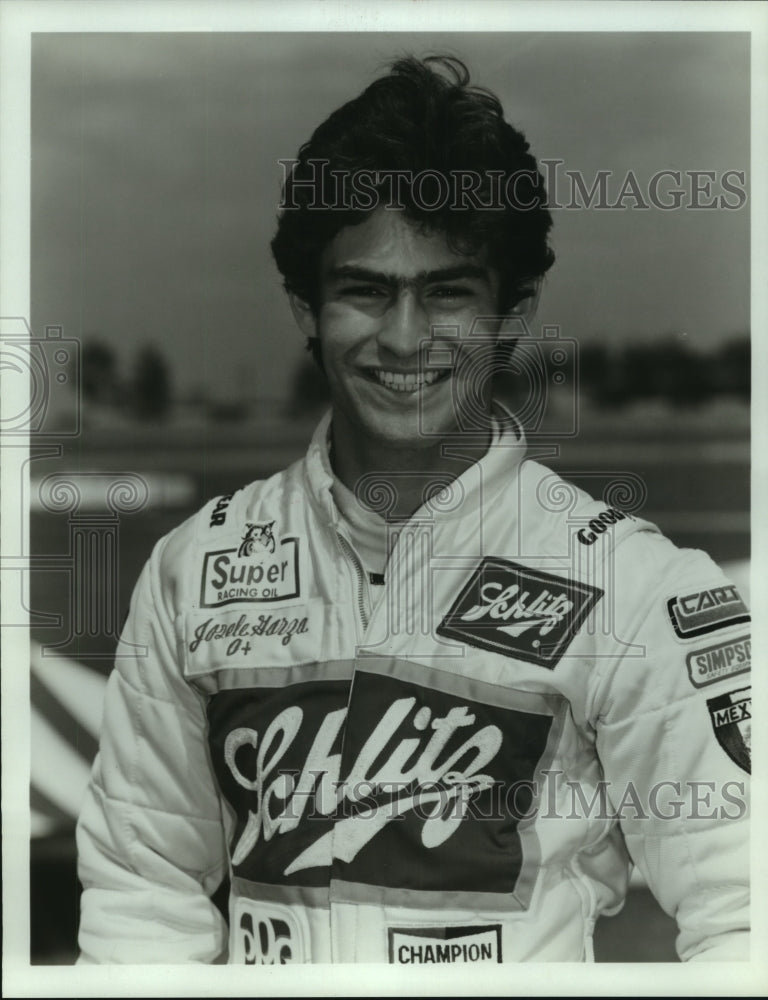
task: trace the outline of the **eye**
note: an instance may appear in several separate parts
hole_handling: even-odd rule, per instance
[[[447,300],[458,300],[472,296],[474,293],[472,289],[466,286],[456,285],[440,285],[429,290],[428,294],[431,298],[435,298]]]
[[[374,285],[356,285],[344,287],[340,290],[340,294],[346,297],[350,297],[370,299],[382,297],[386,295],[386,291]]]

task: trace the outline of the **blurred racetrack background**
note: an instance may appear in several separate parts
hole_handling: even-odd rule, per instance
[[[679,210],[644,209],[630,198],[602,211],[585,198],[553,214],[557,261],[545,284],[533,338],[548,330],[569,343],[563,385],[554,393],[509,379],[510,403],[528,410],[529,426],[552,437],[533,441],[535,456],[595,495],[623,480],[640,516],[655,522],[678,545],[705,548],[749,591],[749,216],[737,199],[723,208],[721,177],[749,165],[749,38],[738,33],[679,32],[266,34],[38,33],[32,43],[32,329],[53,364],[63,338],[70,353],[58,372],[71,380],[62,393],[51,381],[44,426],[29,454],[29,491],[21,499],[31,518],[30,588],[32,732],[31,950],[35,963],[69,963],[75,958],[79,889],[75,871],[74,821],[97,743],[103,687],[133,585],[154,543],[208,499],[283,468],[303,453],[324,402],[322,384],[303,351],[269,255],[284,160],[293,156],[316,125],[402,53],[453,52],[466,60],[476,82],[498,92],[510,120],[524,129],[536,155],[549,160],[563,206],[573,197],[568,168],[588,187],[606,172],[609,200],[617,199],[629,171],[647,195],[653,176],[671,167],[681,172],[684,195]],[[640,884],[633,886],[625,911],[599,924],[595,952],[599,961],[674,961],[674,925]],[[697,182],[684,171],[711,171],[715,208],[700,212],[690,204]],[[75,414],[78,431],[60,439],[56,434]]]

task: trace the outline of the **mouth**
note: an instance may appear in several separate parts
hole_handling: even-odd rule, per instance
[[[398,393],[414,393],[446,380],[451,375],[452,369],[448,368],[419,372],[400,372],[379,368],[368,368],[364,370],[368,379],[385,388]]]

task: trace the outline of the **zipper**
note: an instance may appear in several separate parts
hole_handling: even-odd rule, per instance
[[[337,531],[337,536],[341,547],[347,554],[351,560],[355,568],[357,579],[357,598],[359,617],[364,632],[367,629],[369,620],[365,607],[364,591],[365,581],[363,569],[358,556],[351,544]]]

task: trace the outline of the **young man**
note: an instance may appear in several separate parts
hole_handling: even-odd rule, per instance
[[[748,868],[746,794],[749,766],[748,614],[737,592],[704,553],[677,549],[653,526],[593,500],[526,456],[520,424],[493,401],[490,377],[506,345],[507,319],[522,311],[554,258],[546,243],[551,222],[535,161],[491,94],[469,87],[465,68],[457,61],[407,59],[320,125],[292,169],[273,249],[297,319],[329,381],[332,403],[303,460],[278,475],[216,500],[158,544],[138,584],[107,698],[101,749],[79,825],[83,960],[110,962],[180,961],[462,963],[589,959],[595,920],[621,906],[633,861],[679,926],[678,951],[682,959],[747,958]],[[226,875],[231,879],[228,927],[210,897]]]

